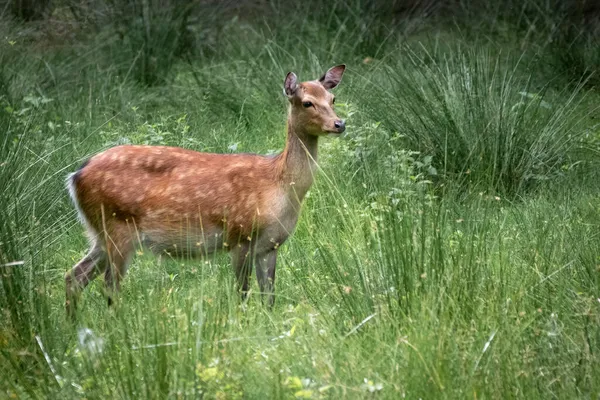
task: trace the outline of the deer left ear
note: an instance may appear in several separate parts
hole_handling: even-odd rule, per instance
[[[295,94],[297,89],[297,77],[293,72],[289,72],[286,77],[284,83],[284,93],[288,98],[292,98]]]
[[[329,69],[318,81],[328,90],[335,88],[340,82],[342,78],[343,74],[345,70],[345,64],[340,64],[342,65],[335,66]]]

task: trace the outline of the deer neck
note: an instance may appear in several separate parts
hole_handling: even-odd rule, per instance
[[[279,157],[281,183],[292,199],[297,200],[300,204],[313,182],[317,163],[318,137],[309,134],[305,131],[297,126],[292,115],[289,115],[287,123],[287,139],[285,148]]]

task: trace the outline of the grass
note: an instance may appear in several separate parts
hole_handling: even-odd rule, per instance
[[[102,19],[75,29],[66,7],[57,6],[49,28],[3,18],[0,48],[0,365],[0,398],[468,398],[597,398],[600,394],[600,239],[600,198],[597,155],[600,150],[597,79],[598,67],[588,49],[594,38],[581,31],[575,40],[560,36],[559,45],[573,52],[570,59],[549,44],[551,22],[568,20],[561,10],[532,0],[524,8],[485,9],[481,18],[465,1],[452,21],[443,7],[412,7],[404,14],[393,8],[367,8],[360,2],[336,2],[314,14],[318,1],[291,7],[279,2],[237,13],[223,6],[196,15],[193,10],[163,10],[141,19],[124,14],[113,24]],[[71,324],[64,314],[64,275],[84,254],[87,244],[64,187],[64,177],[90,155],[119,143],[176,145],[200,151],[272,153],[284,146],[285,99],[280,95],[285,72],[293,69],[302,80],[316,78],[331,65],[346,62],[348,71],[336,93],[338,113],[347,119],[348,133],[339,140],[324,138],[320,143],[319,176],[307,199],[296,232],[279,252],[275,308],[270,312],[260,302],[255,281],[247,307],[241,307],[227,255],[219,254],[204,260],[178,260],[141,253],[133,260],[116,305],[108,310],[100,278],[85,291],[77,323]],[[58,36],[62,22],[75,32],[61,41],[42,43],[45,29]],[[156,41],[139,33],[148,25]],[[155,51],[167,54],[153,65]]]

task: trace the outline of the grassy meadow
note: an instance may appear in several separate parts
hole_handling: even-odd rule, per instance
[[[476,1],[434,2],[303,1],[191,2],[144,0],[86,2],[62,0],[38,20],[13,14],[9,6],[0,9],[0,399],[204,398],[209,399],[379,398],[394,399],[599,398],[600,388],[600,35],[598,11],[580,1],[506,0],[487,6]],[[274,153],[284,148],[287,101],[281,91],[286,72],[293,71],[303,80],[316,79],[332,65],[346,63],[346,74],[335,92],[337,114],[346,119],[347,131],[341,138],[320,138],[318,177],[306,200],[296,232],[279,251],[275,308],[269,311],[261,302],[254,276],[248,304],[241,305],[227,253],[200,260],[156,257],[141,248],[132,262],[116,304],[108,309],[101,276],[83,292],[77,323],[65,318],[64,275],[87,251],[87,241],[64,186],[65,177],[90,156],[117,144],[173,145],[200,151]]]

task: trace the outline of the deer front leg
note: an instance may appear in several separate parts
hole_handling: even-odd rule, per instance
[[[245,300],[248,294],[249,284],[249,277],[252,270],[252,262],[251,247],[249,242],[241,242],[231,250],[231,256],[232,264],[234,268],[237,280],[237,287],[241,294],[242,300]]]
[[[263,300],[264,301],[266,295],[268,308],[272,308],[274,304],[274,291],[275,277],[277,254],[277,249],[272,249],[267,252],[256,257],[256,274]]]

